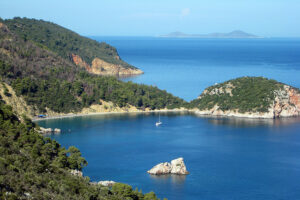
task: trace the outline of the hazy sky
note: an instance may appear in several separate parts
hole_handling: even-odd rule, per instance
[[[83,35],[102,35],[153,36],[178,31],[189,33],[229,32],[233,30],[241,30],[262,36],[279,36],[300,37],[300,0],[192,0],[183,0],[179,1],[173,0],[0,0],[0,18],[12,18],[16,16],[48,20],[71,29]]]

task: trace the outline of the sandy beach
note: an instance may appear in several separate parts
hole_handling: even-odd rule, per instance
[[[31,120],[34,121],[38,121],[54,119],[68,118],[77,117],[87,116],[100,115],[120,114],[143,113],[150,113],[167,112],[191,112],[187,109],[181,108],[183,109],[167,109],[159,110],[141,111],[143,110],[137,111],[125,111],[119,112],[121,111],[113,112],[115,111],[107,112],[100,112],[81,114],[82,113],[76,114],[72,113],[68,114],[57,115],[55,116],[51,116],[43,118],[38,118],[36,117]]]

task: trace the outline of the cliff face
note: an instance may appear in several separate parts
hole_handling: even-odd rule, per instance
[[[6,104],[11,106],[15,114],[19,117],[23,116],[24,115],[33,119],[36,116],[40,114],[41,114],[35,106],[29,105],[26,102],[22,96],[17,96],[16,93],[13,88],[9,85],[3,82],[0,82],[0,94],[2,99],[5,103]],[[46,108],[46,112],[43,114],[46,114],[48,116],[57,116],[60,114],[56,112],[55,112],[48,108]],[[5,90],[7,90],[8,94],[5,94]]]
[[[284,89],[276,91],[276,95],[274,103],[271,107],[271,111],[273,111],[273,116],[276,117],[283,117],[296,116],[300,115],[300,95],[299,91],[295,90],[295,89],[290,87],[290,86],[285,85],[284,88]]]
[[[84,61],[83,61],[81,57],[75,54],[72,54],[72,59],[74,63],[78,66],[82,68],[86,68],[84,69],[89,70],[90,66]]]
[[[260,91],[272,94],[268,96],[253,95],[255,96],[251,101],[246,99],[242,97],[239,99],[238,103],[245,105],[252,105],[258,102],[261,102],[261,107],[260,105],[255,109],[245,111],[247,112],[243,112],[236,106],[229,106],[227,110],[225,105],[220,105],[225,102],[229,104],[233,101],[236,96],[251,95],[252,90],[255,90],[255,87],[252,88],[251,86],[246,88],[230,83],[232,82],[228,82],[220,87],[216,86],[212,86],[212,87],[203,91],[196,101],[203,101],[203,99],[216,98],[218,99],[218,102],[214,101],[206,101],[205,103],[211,106],[202,106],[200,109],[199,107],[195,109],[195,113],[202,115],[225,116],[243,117],[252,118],[276,118],[285,117],[300,116],[300,94],[299,90],[287,85],[276,82],[275,84],[279,84],[277,88],[273,90],[267,91],[264,89]],[[236,90],[239,86],[239,90],[243,90],[243,92],[237,93]],[[263,112],[262,110],[263,105],[267,109]]]
[[[91,66],[84,61],[82,59],[79,55],[73,54],[72,53],[72,58],[74,63],[79,66],[86,69],[89,72],[93,74],[102,75],[120,75],[118,76],[127,75],[136,75],[143,74],[143,71],[140,70],[136,68],[126,68],[121,65],[113,64],[106,62],[103,60],[97,57],[93,59],[92,64]],[[119,59],[118,57],[115,59]]]
[[[2,99],[6,104],[11,106],[13,109],[13,110],[19,117],[23,115],[27,115],[27,116],[32,118],[33,116],[37,114],[37,110],[32,106],[27,105],[26,101],[21,97],[17,97],[14,90],[13,91],[12,87],[5,83],[1,82],[0,83],[0,94]],[[6,89],[8,94],[5,94],[5,91]]]

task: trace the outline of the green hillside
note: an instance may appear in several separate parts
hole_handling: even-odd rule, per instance
[[[88,177],[73,176],[69,171],[73,169],[80,170],[87,165],[87,161],[82,157],[80,151],[74,147],[67,149],[63,148],[55,141],[43,136],[36,131],[38,127],[25,116],[16,116],[12,108],[4,103],[3,99],[11,95],[3,82],[11,86],[19,97],[23,97],[28,105],[34,105],[42,114],[48,108],[58,112],[73,112],[78,111],[93,104],[100,104],[100,100],[111,101],[116,105],[121,106],[134,105],[140,108],[150,108],[177,107],[186,102],[156,87],[122,82],[113,77],[98,76],[89,73],[71,62],[66,51],[73,45],[65,45],[61,48],[60,43],[49,47],[36,40],[44,37],[45,32],[41,31],[35,36],[33,32],[38,32],[36,25],[32,25],[32,30],[29,30],[29,23],[38,23],[41,21],[16,18],[12,20],[0,21],[0,83],[4,89],[4,96],[0,96],[0,199],[64,199],[119,200],[127,199],[132,200],[157,200],[153,192],[146,194],[133,189],[128,185],[120,183],[115,184],[111,189],[90,182]],[[112,55],[117,55],[114,48],[97,43],[94,48],[103,48],[100,54],[112,58]],[[47,22],[41,22],[41,24],[48,24],[49,32],[59,32],[58,26]],[[60,28],[65,37],[70,37],[76,40],[77,34]],[[88,56],[93,56],[93,50],[85,49],[84,45],[77,47]],[[67,44],[70,40],[62,38],[62,42]],[[20,27],[28,27],[18,33]],[[51,39],[43,43],[51,44]],[[17,22],[18,20],[23,21],[26,25]],[[11,25],[12,31],[6,24]]]
[[[29,120],[25,118],[23,123],[12,113],[12,109],[0,100],[0,199],[6,199],[10,200],[19,199],[49,199],[62,200],[71,199],[110,200],[121,200],[125,199],[132,200],[156,200],[157,198],[153,192],[144,195],[137,190],[132,190],[131,186],[119,183],[114,185],[112,189],[91,183],[88,177],[83,177],[75,176],[70,173],[71,168],[79,170],[87,164],[86,160],[82,157],[80,152],[76,147],[71,147],[67,150],[63,148],[55,141],[42,136],[35,131],[36,125]]]
[[[12,86],[18,95],[23,97],[29,105],[33,105],[42,113],[46,112],[46,107],[54,111],[63,113],[80,111],[83,107],[88,107],[93,104],[100,104],[99,100],[110,101],[116,105],[122,107],[129,105],[135,106],[141,109],[150,108],[150,109],[171,108],[180,107],[185,103],[183,100],[155,87],[120,81],[113,77],[99,76],[91,74],[77,66],[64,57],[49,49],[16,34],[4,25],[0,29],[0,76],[2,80]],[[56,29],[52,30],[51,27],[57,28],[57,26],[47,22],[43,22],[40,24],[50,24],[48,28],[52,32],[56,32]],[[12,25],[15,20],[8,20],[4,22]],[[35,20],[28,20],[31,22],[39,22]],[[27,21],[27,19],[19,19],[22,21]],[[44,35],[42,31],[39,36]],[[31,34],[27,37],[34,37]],[[68,42],[68,39],[63,42]]]
[[[16,33],[17,35],[25,41],[29,40],[32,41],[39,46],[43,48],[48,49],[56,53],[63,58],[67,59],[71,59],[71,53],[76,54],[81,56],[83,60],[90,64],[91,64],[92,60],[97,57],[109,63],[117,64],[121,65],[126,68],[136,68],[131,65],[117,58],[120,57],[119,56],[115,48],[103,42],[100,43],[94,40],[84,37],[83,37],[76,33],[58,25],[53,23],[35,19],[21,18],[17,17],[17,18],[5,20],[4,22],[12,32]]]
[[[198,99],[192,101],[190,106],[199,108],[200,110],[211,109],[217,104],[222,111],[230,110],[237,110],[242,113],[249,112],[267,112],[275,97],[274,91],[283,88],[283,84],[273,80],[261,77],[242,77],[236,79],[230,80],[223,83],[218,84],[209,87],[200,95]]]

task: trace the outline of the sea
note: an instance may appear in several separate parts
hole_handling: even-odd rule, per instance
[[[84,175],[90,177],[91,181],[110,180],[129,184],[134,188],[140,188],[144,193],[152,191],[156,193],[159,198],[167,198],[171,200],[248,200],[252,199],[271,200],[300,199],[300,118],[270,119],[217,118],[201,117],[191,113],[160,113],[160,119],[163,124],[158,127],[154,126],[158,118],[158,113],[109,114],[45,120],[37,122],[40,126],[62,129],[62,133],[57,135],[48,135],[65,147],[74,146],[79,148],[88,162],[88,166],[83,169]],[[103,41],[116,47],[122,59],[144,71],[143,75],[132,77],[119,77],[123,81],[129,81],[156,86],[188,101],[197,98],[206,87],[234,78],[245,76],[261,76],[273,79],[300,88],[300,39],[294,38],[225,39],[184,39],[145,37],[91,37],[98,41]],[[163,162],[168,162],[182,156],[190,175],[170,175],[158,176],[150,175],[146,172],[157,164]]]

